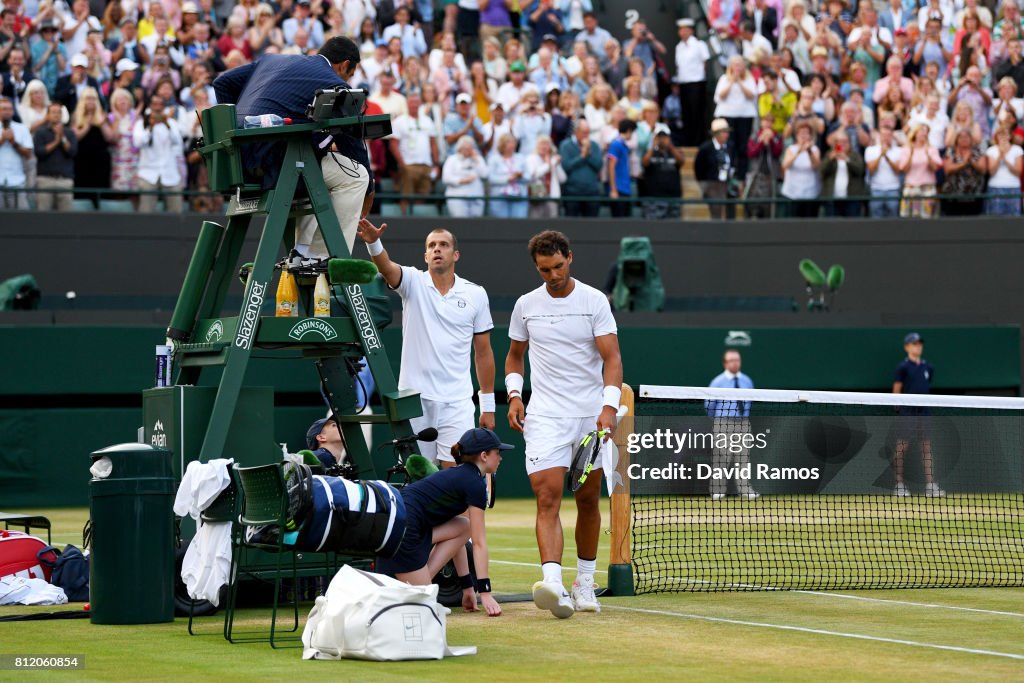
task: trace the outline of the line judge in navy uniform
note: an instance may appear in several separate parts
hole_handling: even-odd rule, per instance
[[[718,442],[718,436],[724,434],[732,443],[734,434],[745,435],[750,434],[750,425],[749,418],[751,405],[751,401],[725,400],[709,400],[704,402],[707,414],[714,419],[713,430]],[[708,386],[712,388],[753,389],[755,385],[749,376],[741,372],[742,359],[738,350],[728,349],[722,354],[723,372],[716,376]],[[710,488],[712,500],[722,500],[727,493],[729,480],[735,481],[738,496],[752,501],[760,497],[752,487],[748,478],[736,475],[728,478],[718,477],[712,479]],[[717,447],[713,448],[712,467],[718,469],[735,467],[742,468],[750,465],[749,450],[743,445],[734,449],[727,446],[723,448]]]
[[[306,110],[317,90],[338,87],[346,88],[360,60],[359,48],[347,37],[335,37],[326,42],[317,55],[309,56],[268,54],[251,64],[233,69],[218,77],[213,85],[219,103],[236,104],[237,125],[242,126],[244,117],[252,115],[276,114],[297,123],[307,122]],[[367,148],[361,139],[342,134],[336,136],[321,160],[323,176],[350,253],[354,244],[358,221],[367,214],[374,199]],[[268,143],[243,146],[242,161],[247,175],[260,177],[263,188],[268,189],[276,185],[285,151],[284,143]],[[315,218],[307,215],[297,224],[295,252],[302,258],[321,259],[329,256]],[[318,153],[326,134],[314,134],[312,142]]]

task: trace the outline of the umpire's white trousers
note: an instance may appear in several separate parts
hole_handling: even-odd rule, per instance
[[[722,473],[727,467],[743,468],[750,465],[749,449],[743,448],[732,450],[728,445],[724,448],[714,448],[712,455],[712,467]],[[750,433],[750,425],[748,417],[718,417],[714,419],[713,431],[717,439],[721,435],[746,435]],[[755,493],[748,478],[734,475],[728,478],[720,477],[713,478],[710,485],[710,493],[714,495],[723,495],[728,493],[728,484],[730,480],[735,482],[736,492],[741,495],[747,495]]]
[[[330,192],[332,205],[340,225],[350,256],[353,249],[369,178],[366,168],[361,164],[345,156],[335,153],[328,153],[322,161],[321,167],[325,183]],[[328,258],[329,254],[315,216],[309,215],[301,218],[296,225],[295,248],[303,256],[313,258]],[[344,255],[334,254],[339,257]]]

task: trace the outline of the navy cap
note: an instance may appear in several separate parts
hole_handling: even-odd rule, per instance
[[[500,450],[511,450],[515,447],[502,442],[496,433],[490,429],[482,428],[475,428],[469,430],[463,434],[458,443],[459,443],[464,454],[476,454],[491,450],[496,448]]]
[[[920,342],[923,343],[924,341],[923,337],[919,333],[915,332],[911,332],[905,336],[904,340],[904,344],[908,344]]]
[[[307,447],[311,450],[316,450],[317,446],[316,438],[321,432],[326,423],[333,418],[323,418],[314,422],[307,431],[306,438]]]

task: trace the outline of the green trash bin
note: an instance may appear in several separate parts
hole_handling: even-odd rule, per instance
[[[111,446],[92,453],[93,477],[90,482],[90,517],[92,528],[90,579],[91,622],[95,624],[137,624],[171,622],[174,617],[174,571],[175,563],[173,501],[176,488],[170,451],[138,443]]]

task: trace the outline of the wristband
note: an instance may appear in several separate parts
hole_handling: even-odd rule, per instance
[[[603,390],[603,406],[609,406],[613,408],[618,412],[620,405],[621,393],[621,388],[616,386],[605,386]]]
[[[493,392],[489,393],[485,393],[481,392],[478,392],[478,396],[481,413],[488,412],[492,413],[496,411],[495,395]]]
[[[477,584],[479,593],[492,593],[491,583],[489,578],[484,578],[482,579],[478,579]]]
[[[470,588],[474,588],[474,582],[472,574],[468,573],[466,575],[458,577],[460,586],[460,588],[464,590]]]
[[[515,398],[522,400],[521,392],[517,391],[508,392],[507,396],[508,402]]]
[[[506,389],[509,394],[522,392],[524,385],[524,376],[518,373],[510,373],[506,375],[505,382]]]
[[[383,242],[379,239],[374,242],[367,243],[367,249],[371,257],[373,257],[381,254],[384,250],[382,243]]]

